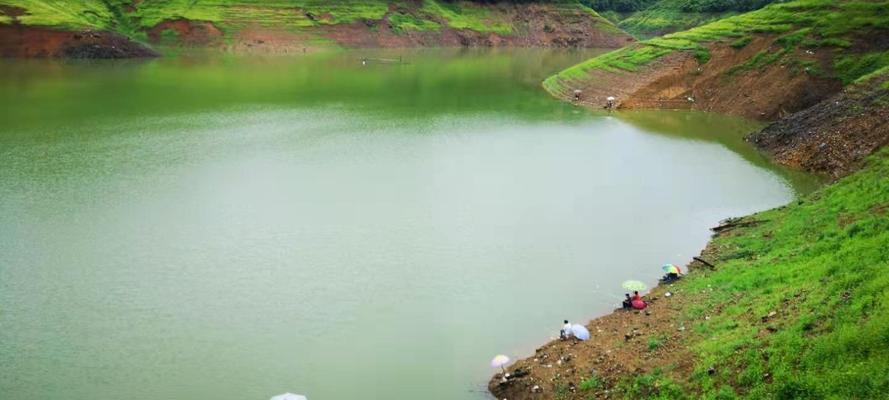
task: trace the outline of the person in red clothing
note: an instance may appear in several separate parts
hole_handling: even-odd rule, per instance
[[[647,307],[647,303],[643,300],[638,291],[634,291],[634,296],[632,297],[631,304],[634,309],[641,310]]]

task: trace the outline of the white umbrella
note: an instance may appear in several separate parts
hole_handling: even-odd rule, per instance
[[[571,331],[573,336],[583,341],[590,339],[590,333],[584,325],[575,324],[571,326]]]
[[[491,367],[494,368],[501,368],[502,371],[505,372],[504,366],[510,362],[510,358],[506,356],[501,354],[494,357],[491,362]]]
[[[308,400],[306,396],[294,394],[288,392],[280,395],[273,396],[270,400]]]

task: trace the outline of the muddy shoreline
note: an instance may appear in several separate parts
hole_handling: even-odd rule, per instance
[[[692,373],[694,362],[691,352],[681,344],[690,327],[678,320],[679,313],[698,295],[683,290],[683,280],[693,279],[699,269],[710,267],[699,261],[693,260],[683,268],[689,273],[683,278],[673,283],[661,283],[643,296],[650,303],[645,310],[625,310],[618,307],[611,312],[593,319],[584,324],[592,336],[586,341],[555,339],[537,348],[531,356],[517,360],[507,368],[507,376],[497,372],[489,381],[488,389],[498,400],[572,398],[609,398],[613,388],[626,376],[644,374],[667,365],[673,365],[669,373],[679,375]],[[706,261],[716,259],[718,250],[711,240],[698,257]],[[598,383],[598,388],[582,390],[583,382],[594,377]],[[728,231],[721,230],[713,237]],[[656,343],[652,341],[652,337],[658,338]]]

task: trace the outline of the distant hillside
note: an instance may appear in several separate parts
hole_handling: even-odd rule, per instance
[[[136,41],[163,46],[205,46],[237,51],[293,52],[322,47],[503,46],[587,47],[620,47],[632,39],[594,11],[575,0],[547,1],[480,2],[433,0],[405,0],[397,1],[369,0],[228,0],[206,1],[182,0],[66,0],[0,0],[0,29],[26,36],[29,31],[75,32],[90,31],[115,32]],[[18,46],[40,46],[44,43],[28,43],[28,36],[18,40]]]
[[[836,93],[845,85],[889,63],[889,0],[799,0],[791,2],[771,5],[759,10],[728,18],[692,29],[640,42],[597,57],[563,71],[544,82],[544,87],[556,96],[570,98],[574,90],[583,90],[584,102],[601,107],[607,96],[614,96],[622,108],[688,108],[729,113],[768,120],[806,108]]]
[[[595,9],[602,15],[618,25],[622,29],[638,38],[649,38],[688,29],[724,18],[758,9],[772,3],[786,1],[784,0],[583,0],[585,4]]]

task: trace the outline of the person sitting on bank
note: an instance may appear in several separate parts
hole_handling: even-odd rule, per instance
[[[632,300],[628,292],[625,294],[625,298],[622,303],[622,308],[624,309],[628,309],[632,308]]]
[[[568,339],[572,335],[571,326],[571,325],[568,320],[564,320],[564,324],[561,330],[560,331],[560,339],[564,340]]]
[[[679,279],[680,277],[678,273],[674,272],[669,272],[661,278],[661,281],[667,283],[675,281]]]
[[[647,303],[643,300],[638,291],[634,291],[634,296],[632,297],[631,304],[632,308],[637,310],[641,310],[646,308],[647,307]]]

